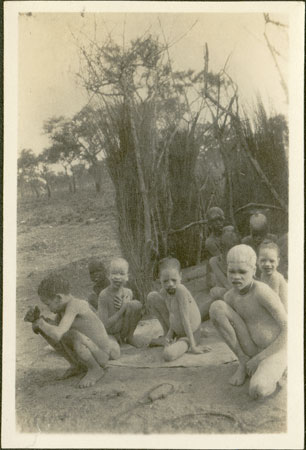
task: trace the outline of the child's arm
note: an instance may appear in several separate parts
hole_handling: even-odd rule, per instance
[[[209,237],[205,244],[205,247],[208,252],[213,256],[218,256],[220,254],[220,250],[218,246],[215,241],[212,240],[214,239],[209,239]]]
[[[183,286],[179,286],[176,291],[176,297],[179,305],[179,309],[181,317],[185,332],[190,344],[190,348],[192,353],[203,353],[203,351],[196,345],[193,334],[189,317],[188,299],[187,297]]]
[[[64,334],[70,329],[73,322],[75,318],[80,311],[79,311],[77,306],[73,304],[69,304],[66,308],[65,313],[58,326],[47,323],[43,318],[40,318],[35,322],[39,329],[41,329],[45,334],[49,336],[56,341],[60,341]]]
[[[288,294],[287,289],[288,291],[287,283],[283,276],[280,276],[279,281],[279,296],[287,312],[288,308],[288,304],[287,306],[288,298]]]
[[[212,257],[211,259],[210,257],[209,263],[213,272],[215,275],[217,283],[220,287],[223,287],[229,290],[231,287],[226,277],[218,265],[217,258],[218,257]]]
[[[119,319],[125,311],[126,307],[126,300],[125,302],[123,298],[122,304],[120,308],[116,313],[111,316],[109,316],[108,304],[109,298],[107,294],[107,293],[102,292],[99,297],[98,304],[98,315],[100,319],[103,323],[107,331],[108,330],[112,328],[112,327]]]
[[[287,334],[287,315],[284,307],[280,300],[279,296],[270,288],[266,285],[265,288],[258,296],[259,302],[273,318],[279,326],[280,332],[276,339],[266,348],[262,351],[249,360],[247,367],[249,375],[253,374],[257,368],[258,364],[265,359],[270,356],[278,352],[286,346]]]
[[[174,331],[171,327],[171,325],[165,337],[166,342],[168,342],[168,343],[173,339]]]

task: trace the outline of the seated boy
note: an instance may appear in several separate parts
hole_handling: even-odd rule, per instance
[[[109,281],[107,277],[106,269],[102,261],[94,258],[89,262],[88,268],[91,281],[94,283],[93,288],[93,292],[89,296],[88,301],[93,307],[96,311],[98,307],[98,299],[100,292],[104,289],[109,285]]]
[[[269,241],[265,241],[259,246],[258,255],[258,266],[261,272],[261,281],[267,284],[276,292],[283,304],[287,312],[287,283],[282,274],[277,271],[280,259],[279,253],[279,247],[273,242]]]
[[[41,334],[51,346],[52,346],[69,362],[71,367],[66,371],[63,378],[75,375],[83,371],[87,372],[78,385],[84,387],[92,386],[103,376],[105,367],[109,359],[117,359],[120,355],[120,348],[115,340],[109,339],[103,324],[98,317],[96,313],[92,311],[87,301],[78,299],[71,295],[69,283],[60,274],[54,273],[43,279],[38,288],[38,294],[42,302],[47,305],[50,311],[56,314],[56,318],[53,322],[42,317],[34,317],[33,326],[33,331],[37,334]],[[40,313],[37,307],[36,312]]]
[[[151,312],[160,322],[164,331],[164,337],[152,340],[150,345],[165,345],[164,349],[163,356],[166,361],[171,361],[178,358],[188,351],[197,354],[210,349],[208,348],[199,348],[201,318],[199,309],[193,297],[186,287],[181,284],[181,273],[180,264],[178,260],[174,258],[166,258],[161,261],[159,270],[160,280],[162,287],[160,292],[153,292],[149,293],[147,301]]]
[[[210,297],[214,300],[218,299],[223,298],[225,292],[229,290],[231,286],[227,278],[227,264],[226,259],[228,251],[234,246],[239,243],[239,237],[235,231],[233,226],[230,225],[223,228],[221,239],[221,254],[217,256],[210,258],[209,263],[211,269],[213,273],[214,277],[215,286],[210,290]]]
[[[137,300],[133,299],[133,295],[132,291],[124,286],[128,280],[128,272],[129,266],[127,261],[122,258],[115,258],[110,262],[109,277],[110,285],[100,293],[98,301],[98,314],[105,326],[108,333],[116,338],[119,343],[127,343],[136,347],[139,345],[134,338],[134,332],[142,315],[142,304]]]
[[[225,218],[224,219],[224,214],[222,210],[218,207],[213,207],[208,210],[207,215],[208,224],[210,231],[209,237],[205,240],[205,249],[210,257],[219,255],[221,252],[220,244],[221,246],[221,236]]]
[[[267,218],[264,214],[260,213],[254,213],[250,218],[250,234],[242,239],[242,244],[248,245],[252,247],[257,254],[259,246],[264,240],[268,240],[276,242],[277,236],[268,232],[268,223]]]
[[[273,393],[286,368],[287,363],[286,350],[287,328],[287,315],[285,309],[278,296],[270,287],[260,281],[254,280],[256,268],[256,254],[251,247],[242,244],[234,247],[228,252],[227,259],[228,267],[227,272],[232,288],[225,295],[224,300],[218,300],[211,304],[210,317],[223,339],[236,355],[239,361],[238,369],[230,380],[232,385],[240,385],[244,383],[248,374],[250,378],[249,393],[254,399],[268,396]]]

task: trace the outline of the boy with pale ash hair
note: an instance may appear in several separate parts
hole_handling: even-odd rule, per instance
[[[278,295],[268,286],[260,281],[254,280],[256,268],[256,253],[251,247],[242,244],[232,248],[227,255],[227,269],[228,279],[232,287],[225,295],[224,300],[217,300],[210,306],[210,316],[213,323],[226,343],[236,355],[239,361],[239,365],[237,370],[230,380],[232,385],[242,385],[248,376],[250,377],[249,394],[254,398],[269,396],[274,392],[280,379],[285,371],[287,363],[286,349],[287,331],[287,315],[284,307]]]
[[[106,329],[109,334],[115,337],[120,344],[126,343],[138,347],[139,345],[135,339],[134,332],[142,315],[142,304],[137,300],[133,299],[133,292],[124,286],[128,280],[128,274],[129,266],[127,261],[122,258],[115,258],[110,262],[109,275],[110,285],[100,293],[98,301],[98,315],[104,324]]]
[[[32,322],[33,331],[37,334],[41,334],[52,347],[69,362],[70,367],[64,374],[63,379],[84,372],[86,373],[79,383],[80,388],[93,386],[104,374],[104,369],[109,359],[117,359],[120,355],[120,348],[116,341],[108,336],[103,324],[89,305],[87,301],[76,298],[70,293],[69,282],[57,273],[53,273],[42,280],[38,288],[38,294],[41,301],[57,316],[55,320],[45,318],[41,315],[38,307],[30,308],[25,317],[25,321]]]

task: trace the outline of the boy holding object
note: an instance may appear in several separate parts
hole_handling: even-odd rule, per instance
[[[53,273],[42,280],[38,288],[38,294],[42,302],[48,307],[50,311],[56,314],[55,321],[47,319],[40,315],[38,307],[33,308],[25,315],[25,320],[32,322],[33,331],[37,334],[41,334],[52,347],[59,353],[70,363],[70,368],[64,373],[63,379],[85,371],[86,374],[79,383],[79,387],[88,387],[93,385],[104,375],[104,369],[109,359],[117,359],[120,355],[120,348],[115,340],[111,339],[107,334],[103,324],[98,317],[96,313],[92,310],[87,301],[75,298],[70,292],[70,287],[68,281],[63,278],[61,274]]]

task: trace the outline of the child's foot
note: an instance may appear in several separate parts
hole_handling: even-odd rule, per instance
[[[92,386],[104,375],[104,371],[103,368],[99,367],[97,368],[88,370],[88,371],[84,378],[80,381],[79,386],[81,388],[86,388]]]
[[[165,346],[166,342],[166,340],[165,336],[161,336],[157,338],[153,338],[149,344],[149,348],[150,347]]]
[[[72,366],[68,368],[61,377],[57,378],[60,380],[63,380],[77,375],[85,371],[85,370],[86,369],[81,366]]]
[[[229,380],[229,383],[236,386],[242,385],[245,381],[247,374],[246,368],[245,364],[242,364],[240,362],[237,370],[234,374]]]

